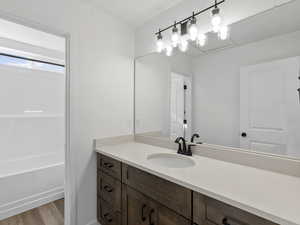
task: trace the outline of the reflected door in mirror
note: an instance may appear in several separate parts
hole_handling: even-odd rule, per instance
[[[296,91],[298,84],[297,80],[299,71],[299,58],[296,57],[245,67],[241,69],[240,82],[240,129],[241,133],[240,138],[240,147],[266,153],[289,155],[295,155],[300,138],[300,105]]]

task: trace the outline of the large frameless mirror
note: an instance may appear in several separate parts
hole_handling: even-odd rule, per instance
[[[212,33],[207,33],[207,42],[204,47],[190,42],[186,52],[174,48],[171,54],[159,53],[152,53],[136,59],[135,64],[135,134],[173,140],[180,136],[184,137],[189,141],[193,140],[197,144],[210,144],[250,150],[256,152],[286,156],[294,158],[300,158],[300,101],[299,97],[300,79],[300,35],[299,12],[300,6],[299,1],[291,1],[286,4],[266,11],[234,23],[230,25],[230,37],[226,40],[221,40]]]

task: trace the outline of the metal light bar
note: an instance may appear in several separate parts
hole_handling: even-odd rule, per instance
[[[171,25],[163,29],[161,29],[157,32],[154,34],[157,35],[163,32],[172,28],[176,25],[179,25],[183,23],[188,21],[194,17],[199,15],[211,9],[216,7],[221,4],[225,2],[225,0],[223,0],[219,2],[215,1],[215,4],[214,4],[209,7],[199,11],[193,14],[193,15],[186,18],[178,22],[174,23]]]

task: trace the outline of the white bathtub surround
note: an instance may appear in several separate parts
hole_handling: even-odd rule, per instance
[[[1,163],[0,170],[1,171],[0,178],[0,185],[1,189],[0,196],[0,220],[4,219],[9,217],[40,206],[47,203],[60,199],[64,197],[64,167],[65,169],[63,158],[61,155],[53,154],[49,155],[18,160],[13,162]]]
[[[300,178],[242,165],[222,161],[197,155],[192,157],[195,163],[194,167],[175,169],[157,166],[154,166],[147,158],[150,154],[157,153],[167,153],[176,154],[176,151],[170,149],[129,141],[113,145],[101,146],[96,145],[96,152],[106,155],[165,179],[229,204],[282,225],[300,225],[299,207],[300,191]]]

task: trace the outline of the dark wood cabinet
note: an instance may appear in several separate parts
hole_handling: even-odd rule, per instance
[[[97,204],[98,218],[99,222],[103,225],[199,225],[279,225],[237,208],[208,197],[156,176],[103,155],[97,153],[97,186],[98,200]]]
[[[98,188],[99,188],[98,192],[103,200],[110,203],[113,207],[116,210],[120,212],[121,212],[121,182],[118,180],[110,176],[103,172],[102,173],[100,172],[98,177],[99,181],[99,185]]]
[[[157,208],[157,225],[189,225],[191,224],[191,220],[189,220],[180,215],[164,206],[159,204]]]
[[[193,209],[194,211],[193,216],[193,220],[195,224],[202,225],[206,225],[210,224],[217,225],[276,225],[276,224],[237,208],[216,200],[202,195],[198,193],[194,192],[193,197]]]
[[[98,154],[97,159],[97,217],[99,222],[103,225],[121,225],[122,213],[122,209],[121,205],[122,199],[121,200],[122,191],[121,186],[122,188],[121,181],[121,163],[108,157]]]
[[[103,171],[107,174],[119,180],[121,180],[121,162],[118,161],[103,155],[99,154],[98,155],[98,168],[102,171]]]
[[[126,185],[123,185],[123,212],[122,210],[123,216],[123,225],[148,225],[151,223],[149,222],[150,216],[150,211],[154,209],[155,207],[152,201],[144,195],[139,192],[138,192]]]
[[[124,190],[123,194],[124,198],[123,200],[124,204],[123,211],[123,225],[190,225],[191,221],[178,214],[172,210],[166,207],[144,195],[128,186],[124,186]]]
[[[148,173],[127,165],[123,164],[123,182],[129,186],[145,194],[156,201],[180,214],[188,219],[191,219],[191,208],[192,206],[191,201],[192,191],[183,187]]]
[[[100,198],[101,199],[98,199],[100,202],[98,210],[99,210],[98,215],[98,219],[101,224],[102,225],[121,225],[121,213],[115,210],[114,210],[113,206],[104,200]]]

